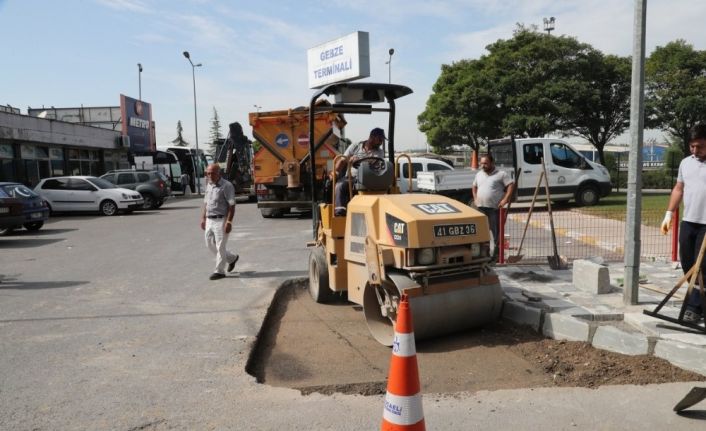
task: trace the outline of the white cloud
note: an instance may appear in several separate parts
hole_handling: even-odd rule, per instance
[[[205,15],[179,14],[169,16],[169,20],[175,25],[192,45],[223,50],[223,52],[233,48],[233,43],[237,41],[236,34],[230,26],[221,22],[217,17],[212,17]]]
[[[98,3],[103,5],[112,9],[124,11],[144,13],[148,13],[152,12],[150,8],[146,6],[144,2],[140,0],[97,0]]]

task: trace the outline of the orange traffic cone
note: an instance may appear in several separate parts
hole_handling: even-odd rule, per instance
[[[474,150],[472,153],[471,160],[471,169],[478,169],[478,152]]]
[[[425,431],[425,426],[420,389],[420,384],[411,312],[407,295],[402,295],[399,306],[396,324],[386,393],[385,398],[381,430],[402,430]]]

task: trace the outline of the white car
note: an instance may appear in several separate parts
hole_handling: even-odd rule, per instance
[[[91,176],[67,176],[63,177],[43,178],[33,190],[42,197],[52,211],[97,211],[108,216],[117,214],[120,209],[128,213],[143,206],[143,199],[139,192],[118,187],[106,180]]]

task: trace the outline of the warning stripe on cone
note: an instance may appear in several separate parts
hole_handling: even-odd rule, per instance
[[[392,349],[393,353],[394,354],[399,357],[408,357],[416,355],[416,349],[414,337],[414,333],[399,333],[395,332]]]
[[[424,419],[423,413],[422,398],[420,394],[413,396],[398,396],[387,392],[385,398],[384,410],[383,415],[383,419],[392,424],[397,425],[414,425]]]

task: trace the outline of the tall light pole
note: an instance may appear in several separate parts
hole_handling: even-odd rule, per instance
[[[195,67],[201,67],[202,63],[194,64],[191,59],[188,51],[183,52],[184,57],[188,60],[192,67],[193,94],[194,102],[195,131],[196,151],[196,161],[194,164],[194,176],[196,181],[197,193],[199,195],[201,194],[200,181],[201,181],[198,167],[201,162],[199,150],[198,134],[197,113],[196,95],[195,80]]]
[[[254,104],[253,107],[255,107],[257,111],[258,115],[259,113],[259,109],[263,108],[262,107],[258,105]]]
[[[389,59],[385,64],[389,65],[388,66],[388,83],[391,83],[391,60],[392,56],[394,53],[394,49],[392,48],[390,48],[388,52],[389,54]]]
[[[141,101],[141,74],[143,70],[141,63],[137,63],[138,69],[138,77],[139,99],[137,99]]]
[[[551,32],[555,29],[555,21],[556,21],[555,17],[545,18],[547,17],[543,18],[544,29],[550,36]]]

